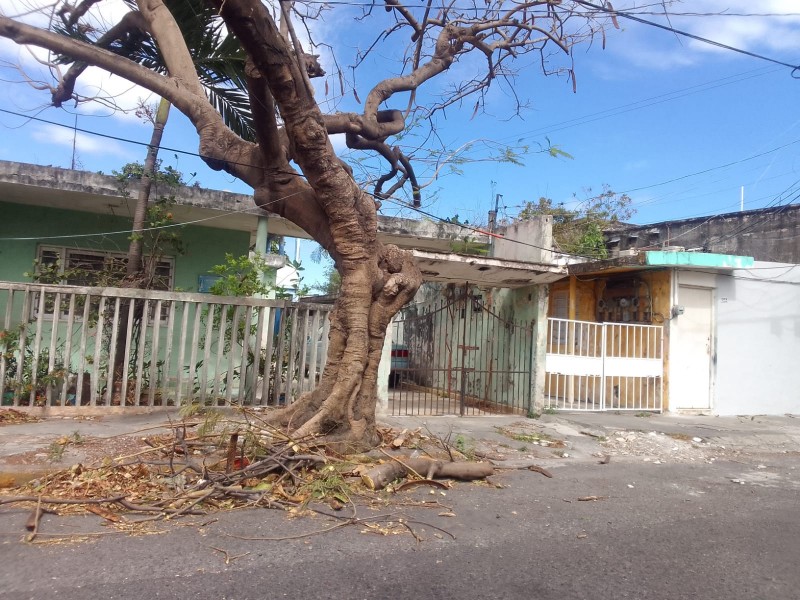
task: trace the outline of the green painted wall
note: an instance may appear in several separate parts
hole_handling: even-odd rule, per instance
[[[131,225],[131,218],[4,202],[0,198],[0,238],[14,237],[37,238],[32,240],[6,241],[0,240],[0,281],[28,281],[24,273],[30,271],[40,244],[106,251],[127,252],[128,234],[57,239],[40,239],[48,236],[76,235],[127,230]],[[188,252],[175,257],[174,288],[185,291],[197,291],[198,275],[207,274],[210,267],[224,262],[224,253],[229,252],[237,256],[248,253],[250,234],[246,232],[195,226],[186,226],[182,231],[182,238]]]

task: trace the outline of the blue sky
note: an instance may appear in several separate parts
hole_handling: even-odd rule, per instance
[[[637,211],[632,221],[643,223],[705,215],[738,210],[742,185],[746,210],[800,200],[800,81],[789,68],[681,37],[653,27],[620,19],[621,30],[608,30],[605,50],[599,44],[574,49],[577,94],[566,77],[544,77],[534,64],[523,67],[515,81],[515,94],[530,100],[530,108],[519,117],[512,117],[510,95],[498,85],[490,94],[487,111],[472,118],[474,100],[450,109],[437,122],[439,135],[449,149],[472,143],[471,158],[486,159],[480,139],[510,144],[547,145],[546,139],[571,155],[572,160],[531,153],[523,166],[483,161],[460,165],[461,174],[451,174],[447,168],[423,191],[423,204],[430,213],[483,224],[497,194],[502,194],[501,215],[513,217],[525,201],[545,196],[566,204],[589,188],[599,191],[604,184],[631,196]],[[671,5],[674,13],[766,13],[777,16],[672,16],[672,27],[791,64],[800,64],[800,3],[795,0],[754,2],[739,0],[697,0]],[[67,167],[72,163],[73,132],[0,112],[0,159]],[[106,172],[143,157],[143,146],[78,133],[76,158],[78,168]],[[20,83],[0,85],[0,108],[73,126],[76,110],[47,108],[47,93]],[[150,129],[135,118],[100,106],[80,105],[77,110],[78,127],[145,143]],[[352,64],[347,51],[368,43],[348,9],[327,17],[314,33],[340,49],[339,64]],[[249,188],[227,176],[212,171],[194,157],[163,150],[162,159],[185,173],[195,172],[202,186],[247,193]],[[11,65],[24,64],[28,73],[42,71],[26,52],[0,39],[0,79],[21,82],[20,73]],[[197,148],[196,135],[182,116],[172,113],[162,145],[194,153]],[[114,91],[127,103],[141,93],[124,83],[91,75],[86,84]],[[379,72],[372,62],[358,76],[357,92],[363,98]],[[349,94],[329,104],[344,111],[358,106]],[[0,0],[0,11],[10,16],[20,9],[17,0]],[[384,214],[413,216],[413,212],[385,202]],[[454,79],[475,66],[467,60],[447,76]],[[395,56],[399,50],[386,45],[379,56]],[[652,14],[641,17],[665,24],[664,19]],[[330,57],[323,52],[322,60],[332,73]],[[338,93],[338,81],[330,85],[331,97]],[[309,265],[311,280],[318,270]],[[620,9],[634,4],[613,3]],[[431,174],[421,166],[423,179]]]

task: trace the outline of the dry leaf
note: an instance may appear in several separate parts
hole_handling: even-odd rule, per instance
[[[611,15],[611,19],[613,24],[615,28],[619,30],[620,26],[616,16],[617,15],[612,12]],[[610,10],[611,11],[614,11],[613,7],[609,1],[605,2],[606,8]]]
[[[86,505],[86,510],[103,518],[111,522],[117,523],[125,520],[124,516],[118,514],[113,512],[106,508],[98,505],[93,505],[89,504],[91,505]]]

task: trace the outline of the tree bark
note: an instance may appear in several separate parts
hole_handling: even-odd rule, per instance
[[[165,98],[161,98],[153,125],[153,129],[143,168],[140,186],[132,226],[132,233],[127,256],[126,273],[122,287],[137,288],[142,287],[145,280],[143,258],[143,232],[146,220],[153,179],[156,172],[158,152],[171,105]],[[121,303],[117,328],[117,339],[113,369],[115,383],[121,387],[126,367],[125,363],[125,351],[128,340],[126,335],[129,317],[129,302],[134,300],[126,300]],[[142,309],[134,310],[134,323],[141,323]],[[115,390],[116,397],[120,390]]]
[[[126,277],[130,282],[139,278],[143,269],[143,233],[152,186],[153,179],[155,175],[159,148],[171,106],[170,102],[164,98],[161,98],[153,125],[153,129],[144,164],[141,181],[134,214],[132,232],[127,258]],[[136,285],[131,287],[140,287]]]
[[[489,463],[457,462],[449,462],[424,458],[398,457],[397,459],[374,467],[362,475],[362,480],[370,489],[379,490],[384,488],[393,481],[413,473],[427,479],[441,478],[448,479],[470,480],[483,479],[494,474],[494,467]]]

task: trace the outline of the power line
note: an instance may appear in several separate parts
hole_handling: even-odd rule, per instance
[[[759,54],[729,45],[668,26],[641,18],[624,11],[618,11],[614,9],[592,3],[585,0],[573,0],[578,4],[612,15],[622,17],[637,22],[664,30],[679,35],[717,47],[790,68],[794,77],[796,72],[800,71],[800,65],[788,63]]]
[[[664,181],[654,184],[633,188],[618,193],[628,195],[629,193],[662,186],[671,183],[707,173],[739,164],[782,150],[798,143],[800,139],[796,140],[760,153],[741,159],[692,173]]]
[[[121,230],[104,232],[50,236],[8,237],[0,237],[0,241],[27,241],[69,239],[100,237],[108,237],[116,235],[126,235],[173,228],[183,227],[189,225],[206,222],[228,216],[234,214],[245,214],[254,211],[261,211],[264,207],[280,201],[286,200],[294,196],[301,194],[303,192],[294,192],[294,193],[284,197],[276,199],[265,204],[245,209],[224,211],[224,213],[190,221],[150,227],[134,230]]]
[[[618,193],[625,194],[664,185],[738,164],[773,153],[800,142],[800,138],[770,150],[735,161],[654,184],[631,189]],[[35,121],[79,131],[84,133],[122,142],[145,146],[150,144],[130,139],[67,125],[41,118],[31,116],[0,108],[0,112]],[[456,223],[422,210],[394,197],[381,197],[366,191],[364,192],[378,199],[389,201],[441,222],[459,226],[479,234],[493,236],[499,238],[508,239],[481,229],[460,223]],[[24,238],[0,238],[0,241],[29,241],[39,239],[64,239],[84,237],[94,237],[106,235],[117,235],[134,233],[130,231],[117,231],[104,233]],[[177,227],[220,218],[229,214],[259,210],[263,207],[252,208],[241,211],[230,211],[223,214],[184,223],[163,226],[160,228]],[[204,154],[168,147],[159,147],[159,149],[205,159]],[[552,251],[552,248],[546,248],[518,240],[507,240],[509,241],[541,250]],[[596,259],[598,256],[581,255],[562,252],[564,255],[582,258]],[[248,167],[256,167],[256,165],[231,161],[231,164]],[[273,200],[270,204],[284,200],[290,197]],[[299,173],[289,173],[295,176],[302,177]]]
[[[552,249],[509,238],[474,227],[459,223],[454,223],[448,220],[418,208],[397,198],[379,196],[365,190],[363,191],[378,200],[392,202],[440,222],[458,226],[480,234],[501,239],[542,250],[552,251]],[[131,234],[134,230],[121,230],[108,232],[54,236],[18,237],[2,237],[0,241],[29,241],[47,239],[66,239]],[[228,211],[223,214],[187,222],[173,224],[137,230],[139,232],[176,227],[194,224],[224,217],[230,214],[244,213],[254,210],[260,210],[274,203],[288,199],[301,193],[297,192],[288,196],[276,199],[264,205],[239,211]],[[80,128],[74,128],[84,133],[96,135],[117,141],[149,146],[149,144]],[[31,117],[0,108],[1,112],[49,124],[72,129],[72,127],[37,117]],[[159,149],[203,158],[202,154],[166,147],[159,147]],[[566,253],[561,254],[583,258],[598,258],[590,256]],[[231,163],[241,166],[255,167],[256,166],[243,163]],[[294,172],[295,176],[301,177],[303,176]]]
[[[644,99],[588,114],[513,135],[506,136],[499,140],[521,139],[555,132],[616,116],[686,97],[691,95],[774,73],[780,70],[776,68],[770,70],[766,67],[756,69],[729,76],[650,97]]]
[[[757,154],[734,161],[656,183],[629,189],[617,193],[626,194],[658,187],[739,164],[777,152],[798,143],[800,138],[788,143]],[[143,146],[149,146],[148,143],[103,133],[83,128],[79,128],[38,117],[31,116],[1,108],[0,112],[27,119],[72,130],[113,140]],[[208,158],[199,153],[160,145],[159,150],[172,152],[203,159]],[[252,164],[233,161],[228,161],[233,165],[253,168],[258,166]],[[291,174],[299,176],[297,173]]]

